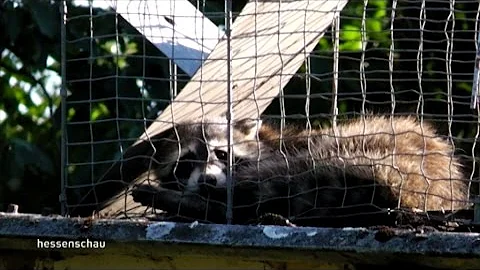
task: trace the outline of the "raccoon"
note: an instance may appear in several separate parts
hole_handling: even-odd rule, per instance
[[[432,125],[420,123],[413,117],[390,117],[370,115],[363,118],[351,120],[339,124],[334,128],[321,128],[309,131],[289,127],[280,132],[268,124],[254,120],[241,120],[234,125],[234,155],[237,159],[234,168],[233,211],[233,223],[244,224],[254,221],[264,214],[271,213],[280,215],[299,225],[330,226],[375,225],[378,221],[373,218],[375,213],[385,213],[385,209],[404,208],[426,211],[463,209],[468,206],[468,189],[460,160],[455,156],[453,147],[444,139],[439,136]],[[225,128],[214,125],[204,128],[205,140],[193,145],[188,143],[180,153],[195,153],[195,157],[216,165],[215,173],[207,177],[207,167],[190,166],[183,173],[188,174],[189,193],[164,187],[140,186],[132,193],[135,201],[162,209],[174,215],[218,223],[226,223],[226,212],[227,189],[225,183],[225,162],[217,163],[225,153],[223,146],[227,143]],[[211,188],[200,190],[198,186],[211,177]],[[205,153],[216,154],[212,162]],[[191,130],[186,130],[184,135],[188,138]]]
[[[227,173],[228,143],[228,126],[225,118],[215,118],[197,122],[193,121],[180,124],[168,132],[168,138],[162,137],[162,143],[157,143],[158,153],[154,159],[155,165],[154,173],[165,188],[168,184],[172,188],[171,183],[177,184],[177,190],[190,191],[198,191],[201,186],[205,185],[213,187],[222,187],[226,186]],[[254,131],[258,130],[256,121],[247,122],[233,125],[233,140],[236,141],[242,140],[244,143],[233,145],[234,161],[238,163],[244,160],[250,160],[255,159],[258,155],[259,150],[254,145],[256,143]]]
[[[167,189],[184,192],[198,192],[215,186],[226,187],[227,156],[228,140],[227,136],[228,130],[227,120],[221,116],[217,118],[200,119],[178,124],[164,132],[151,137],[128,149],[120,161],[116,162],[95,186],[94,190],[90,189],[82,201],[83,209],[79,206],[70,211],[76,215],[84,216],[91,215],[92,211],[98,212],[102,211],[116,217],[133,215],[132,209],[127,213],[125,208],[129,208],[130,200],[127,196],[132,185],[145,183],[151,186],[160,186]],[[243,159],[255,159],[259,150],[255,147],[256,143],[254,131],[258,130],[256,121],[233,125],[233,141],[246,140],[243,144],[234,145],[233,150],[237,164]],[[90,202],[94,202],[98,205],[92,210]]]

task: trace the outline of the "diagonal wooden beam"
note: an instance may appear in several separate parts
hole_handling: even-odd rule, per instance
[[[232,73],[234,93],[234,117],[238,119],[245,118],[257,118],[279,93],[297,71],[323,35],[326,29],[346,4],[347,0],[299,0],[295,1],[253,1],[248,3],[234,22],[231,35],[232,63]],[[224,38],[215,48],[203,65],[175,99],[149,127],[139,140],[143,140],[150,136],[160,133],[170,127],[172,122],[199,118],[202,114],[210,116],[220,116],[226,112],[227,92],[227,42]]]

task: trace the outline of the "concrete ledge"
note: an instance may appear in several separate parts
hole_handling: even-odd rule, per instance
[[[18,263],[39,265],[40,261],[45,269],[84,268],[101,268],[98,261],[107,262],[105,269],[114,267],[118,269],[145,269],[149,268],[184,269],[214,268],[229,269],[318,269],[322,268],[343,269],[348,265],[359,270],[362,265],[381,265],[394,264],[398,266],[416,265],[447,269],[469,269],[480,268],[480,233],[426,232],[385,228],[378,229],[352,228],[308,228],[296,227],[219,225],[194,223],[153,222],[137,220],[96,220],[81,218],[48,217],[37,215],[0,213],[0,269],[9,269]],[[87,239],[91,241],[105,241],[105,248],[37,248],[37,241],[70,241]]]

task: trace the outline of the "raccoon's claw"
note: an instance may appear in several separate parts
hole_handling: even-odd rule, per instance
[[[286,218],[278,214],[270,213],[266,213],[262,215],[258,218],[259,223],[257,224],[260,225],[276,225],[280,226],[297,227],[296,225],[292,223]]]
[[[182,199],[182,193],[178,191],[164,188],[162,187],[156,187],[146,184],[141,184],[143,185],[138,185],[133,188],[132,193],[133,200],[138,203],[140,203],[144,206],[148,206],[165,211],[170,212],[176,211]]]
[[[133,200],[138,203],[140,203],[144,206],[153,206],[155,199],[156,195],[159,191],[154,187],[149,185],[138,185],[133,188],[132,193]]]
[[[216,203],[212,201],[204,200],[198,193],[181,192],[176,190],[166,189],[162,187],[155,187],[143,184],[133,188],[132,193],[133,200],[138,203],[140,203],[144,206],[149,206],[167,212],[170,216],[187,217],[200,220],[207,220],[218,223],[223,222],[224,220],[225,207],[220,203]],[[211,214],[206,218],[207,213]]]

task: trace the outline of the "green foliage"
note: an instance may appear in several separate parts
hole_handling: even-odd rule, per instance
[[[45,87],[50,77],[50,73],[58,73],[58,65],[48,63],[47,58],[58,44],[58,26],[59,16],[50,4],[44,4],[37,1],[26,2],[22,5],[16,5],[10,1],[6,1],[0,8],[0,29],[4,29],[0,44],[0,111],[0,131],[0,163],[3,171],[0,177],[0,207],[8,203],[19,203],[24,211],[38,210],[39,205],[49,206],[56,202],[59,194],[59,142],[60,134],[58,126],[51,119],[53,112],[60,104],[59,92],[48,93]],[[30,199],[24,198],[25,193]]]
[[[67,182],[68,198],[71,203],[77,203],[88,189],[74,187],[93,183],[105,170],[145,129],[148,125],[170,101],[169,61],[124,20],[110,11],[74,6],[68,2],[66,86],[68,91],[67,114]],[[0,177],[0,206],[10,203],[20,203],[21,211],[38,212],[46,205],[58,210],[58,196],[60,192],[60,143],[61,125],[60,86],[54,82],[59,79],[61,52],[59,1],[26,1],[4,1],[0,6],[0,110],[0,130],[0,166],[3,173]],[[338,102],[339,118],[345,118],[365,110],[378,113],[389,113],[392,109],[392,86],[396,113],[418,113],[418,101],[423,107],[425,116],[438,123],[441,128],[447,128],[446,117],[427,117],[448,114],[447,95],[450,79],[446,76],[445,62],[447,43],[444,29],[451,10],[448,1],[426,1],[426,17],[423,34],[423,49],[419,55],[420,41],[420,25],[421,1],[398,1],[393,24],[395,31],[391,31],[392,2],[388,0],[371,0],[367,1],[350,1],[341,14],[338,68]],[[308,113],[315,125],[328,125],[331,119],[333,54],[332,31],[328,31],[313,52],[308,65],[302,66],[285,88],[285,104],[288,121],[298,121],[304,124],[305,120],[294,120],[291,116],[306,115],[304,95],[308,92],[311,98]],[[455,24],[447,23],[447,29],[455,28],[451,91],[455,111],[452,133],[458,139],[456,145],[470,154],[473,140],[459,140],[473,137],[477,129],[468,106],[473,68],[474,52],[473,32],[475,28],[475,12],[461,12],[476,9],[475,3],[462,2],[455,5]],[[217,25],[223,24],[224,1],[210,0],[199,8]],[[276,99],[265,112],[265,118],[280,114],[280,100]],[[180,71],[177,89],[181,89],[190,79]],[[247,0],[233,2],[235,12],[240,12]],[[422,60],[421,83],[418,78],[419,56]],[[388,62],[393,57],[393,66]],[[306,76],[308,70],[312,77]]]

